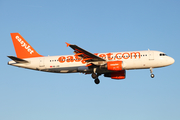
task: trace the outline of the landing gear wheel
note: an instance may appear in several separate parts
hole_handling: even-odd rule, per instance
[[[95,84],[99,84],[100,82],[100,80],[98,78],[94,80]]]
[[[97,78],[97,75],[94,73],[92,73],[92,78],[95,79]]]
[[[155,75],[153,74],[151,74],[151,78],[154,78]]]

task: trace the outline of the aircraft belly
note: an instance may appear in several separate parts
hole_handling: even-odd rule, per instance
[[[48,72],[62,73],[74,73],[78,71],[78,67],[63,67],[65,68],[61,67],[63,68],[59,67],[61,68],[51,68],[44,70]]]

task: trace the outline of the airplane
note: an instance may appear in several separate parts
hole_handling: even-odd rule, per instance
[[[143,69],[150,69],[151,77],[153,79],[155,75],[153,73],[153,68],[156,68],[168,66],[174,63],[176,61],[171,57],[167,56],[164,52],[148,50],[140,51],[119,52],[99,53],[92,53],[76,45],[66,43],[67,47],[71,47],[74,51],[74,55],[47,56],[39,55],[41,54],[37,53],[33,47],[18,33],[10,33],[14,46],[16,54],[17,57],[13,56],[7,56],[13,61],[9,61],[8,64],[13,66],[30,69],[40,71],[58,73],[78,73],[91,74],[91,75],[94,80],[95,84],[99,84],[100,82],[99,78],[98,77],[103,74],[105,78],[106,77],[110,77],[111,79],[120,80],[125,79],[126,75],[126,70]]]

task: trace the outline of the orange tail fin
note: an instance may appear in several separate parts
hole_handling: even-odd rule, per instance
[[[22,59],[25,58],[40,57],[42,57],[42,55],[38,54],[32,46],[18,33],[10,33],[11,35],[14,46],[16,53],[17,57]]]

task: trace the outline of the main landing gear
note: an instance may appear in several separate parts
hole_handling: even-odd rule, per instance
[[[150,68],[151,76],[151,78],[154,78],[155,74],[154,76],[153,71],[152,69],[154,68]]]
[[[93,71],[92,75],[91,75],[94,80],[95,84],[99,84],[100,82],[99,77],[98,79],[99,74],[96,74],[96,69],[98,68],[94,68]]]
[[[95,84],[99,84],[100,82],[101,81],[97,78],[94,80]]]

